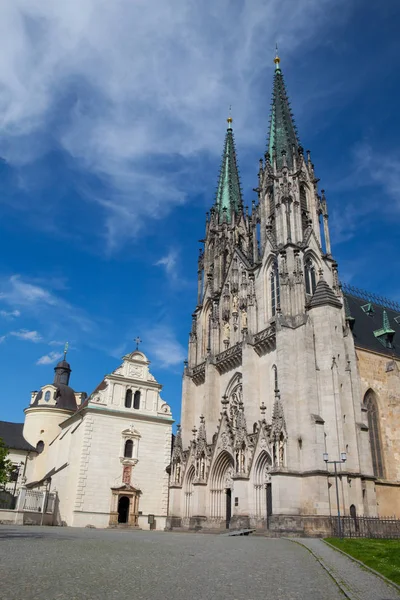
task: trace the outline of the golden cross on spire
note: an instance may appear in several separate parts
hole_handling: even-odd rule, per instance
[[[230,128],[231,130],[231,125],[233,120],[231,114],[231,110],[232,108],[230,104],[229,106],[229,111],[227,121],[229,130]]]

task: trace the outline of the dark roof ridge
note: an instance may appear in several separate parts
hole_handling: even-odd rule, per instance
[[[341,282],[342,291],[347,294],[371,303],[400,313],[400,302],[395,301],[385,297],[351,285],[345,282]]]

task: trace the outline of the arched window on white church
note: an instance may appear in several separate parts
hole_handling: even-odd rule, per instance
[[[279,277],[278,264],[277,259],[275,259],[270,272],[270,295],[271,315],[275,316],[277,311],[280,307],[280,288]]]
[[[44,398],[45,402],[49,402],[50,400],[50,391],[46,391],[45,396]]]
[[[129,439],[125,442],[124,453],[124,457],[127,458],[132,458],[133,454],[133,441]]]
[[[127,408],[131,408],[132,406],[132,390],[128,389],[126,392],[125,397],[125,407]]]
[[[314,294],[316,287],[316,281],[315,266],[311,258],[308,257],[305,262],[304,272],[305,276],[305,290],[307,294],[312,295]]]
[[[137,410],[140,409],[140,404],[141,394],[139,390],[137,390],[134,395],[133,408]]]

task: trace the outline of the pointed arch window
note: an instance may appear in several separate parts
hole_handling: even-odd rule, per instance
[[[137,390],[134,395],[133,408],[137,410],[140,409],[140,405],[141,393],[139,390]]]
[[[126,391],[125,398],[125,407],[127,408],[131,408],[132,406],[132,391],[133,390],[129,389]]]
[[[271,269],[270,276],[270,294],[271,312],[272,316],[275,316],[277,311],[280,307],[280,285],[279,278],[278,263],[277,259],[275,259]]]
[[[374,475],[377,477],[383,478],[384,474],[381,443],[379,421],[379,413],[375,393],[370,389],[366,394],[364,400],[364,404],[367,410],[369,434],[372,459]]]
[[[300,204],[301,216],[302,228],[303,232],[307,229],[308,223],[308,210],[307,197],[306,190],[304,185],[301,185],[300,190]]]
[[[127,458],[132,458],[133,456],[133,441],[130,439],[129,439],[125,442],[124,453],[124,457]]]
[[[307,294],[312,295],[314,294],[316,287],[316,279],[315,266],[311,258],[307,258],[305,262],[305,269],[304,267],[305,275],[305,289]]]

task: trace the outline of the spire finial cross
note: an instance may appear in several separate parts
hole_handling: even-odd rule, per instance
[[[143,342],[142,341],[138,335],[134,340],[134,341],[136,344],[136,350],[140,349],[139,348],[139,344]]]
[[[232,127],[232,120],[233,122],[232,115],[232,107],[233,106],[229,105],[229,109],[227,121],[228,125],[228,129],[231,129]]]
[[[68,351],[69,346],[68,342],[66,342],[64,348],[64,360],[66,360],[66,356]]]
[[[276,42],[276,51],[274,61],[276,70],[277,70],[281,67],[279,67],[280,59],[278,55],[278,45]]]

